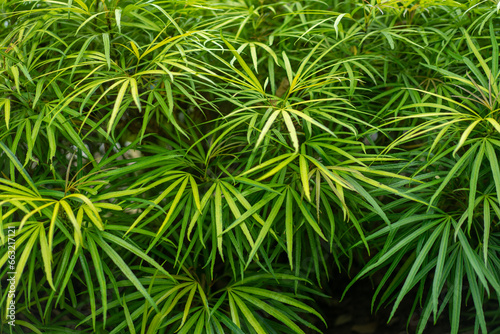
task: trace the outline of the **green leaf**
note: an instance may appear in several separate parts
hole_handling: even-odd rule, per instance
[[[458,144],[453,152],[453,156],[455,156],[456,153],[463,145],[472,131],[475,127],[481,120],[479,119],[469,125],[466,130],[465,130],[461,136]]]
[[[257,91],[263,94],[264,94],[264,91],[260,83],[260,82],[250,68],[239,54],[238,52],[221,34],[220,36],[222,40],[226,45],[229,49],[232,54],[237,60],[240,65],[248,76],[248,77],[249,78],[245,77],[243,78],[248,81]]]
[[[111,242],[129,251],[138,257],[142,260],[145,261],[153,266],[165,275],[175,281],[175,279],[171,276],[169,272],[167,271],[152,258],[140,249],[129,242],[126,241],[119,237],[107,232],[102,232],[101,234],[103,239],[109,240]]]
[[[150,46],[154,44],[150,44],[148,48],[146,50],[139,58],[140,59],[144,58],[147,55],[157,49],[164,46],[165,45],[174,41],[193,34],[198,32],[196,31],[192,31],[184,33],[183,34],[167,38],[158,43],[154,46]],[[159,37],[161,33],[157,36],[157,38]]]
[[[288,82],[291,83],[292,83],[294,78],[294,74],[292,70],[290,62],[287,55],[285,51],[283,51],[282,54],[283,59],[287,76]]]
[[[83,244],[83,240],[80,223],[77,220],[70,205],[65,201],[64,200],[60,200],[59,202],[61,206],[64,210],[69,220],[73,226],[74,230],[74,240],[76,248],[75,249],[75,254],[79,249],[82,244]]]
[[[0,140],[0,147],[11,161],[11,162],[25,180],[29,185],[36,195],[40,196],[36,187],[33,181],[13,152]]]
[[[299,143],[296,130],[289,113],[284,110],[283,109],[282,114],[282,115],[291,137],[294,149],[295,149],[295,153],[298,153],[299,149]]]
[[[500,168],[497,157],[495,151],[493,147],[489,141],[485,141],[486,155],[490,163],[491,171],[491,172],[493,176],[495,186],[497,194],[498,201],[500,204]]]
[[[223,243],[222,234],[223,230],[222,211],[222,200],[221,185],[218,183],[215,189],[215,216],[217,244],[217,247],[219,251],[219,253],[222,259],[224,258],[223,255]]]
[[[304,205],[304,204],[297,194],[292,188],[287,191],[291,192],[295,200],[305,219],[313,229],[316,233],[320,237],[324,240],[327,241],[327,240],[320,227],[316,221],[315,221],[313,216],[309,211]]]
[[[116,265],[127,278],[136,288],[144,297],[153,308],[158,312],[160,312],[155,302],[144,287],[139,280],[134,274],[132,270],[113,248],[106,242],[99,238],[95,238],[94,240]]]
[[[258,148],[264,139],[267,133],[273,124],[276,118],[281,112],[281,110],[275,110],[269,117],[264,126],[260,134],[254,147],[254,152]]]
[[[444,227],[443,232],[441,236],[441,241],[438,254],[436,266],[435,273],[433,280],[432,289],[432,296],[431,294],[432,302],[432,306],[434,313],[434,319],[438,318],[437,317],[438,307],[438,300],[441,292],[440,289],[442,288],[441,281],[444,275],[443,271],[445,263],[447,259],[447,255],[450,232],[451,227],[451,223],[449,220]]]
[[[249,257],[246,264],[246,268],[250,264],[257,251],[259,250],[260,246],[264,240],[268,233],[274,220],[278,214],[281,209],[281,206],[286,196],[286,193],[282,193],[273,204],[271,211],[268,216],[265,223],[260,232],[256,240],[254,245],[251,250]]]
[[[454,177],[458,170],[464,165],[471,155],[475,152],[479,145],[479,143],[476,143],[466,151],[453,167],[448,173],[446,177],[442,180],[440,185],[438,189],[434,192],[434,194],[429,202],[429,205],[432,205],[434,201],[453,177]]]
[[[451,316],[451,334],[457,334],[459,329],[461,308],[462,301],[463,279],[464,274],[463,263],[463,259],[462,252],[460,249],[458,256],[455,267],[455,273],[453,291],[453,298]]]
[[[141,107],[141,103],[140,101],[138,88],[136,79],[132,77],[128,80],[130,80],[131,91],[132,97],[135,103],[139,110],[140,111],[142,111]]]
[[[290,297],[285,294],[277,294],[272,291],[260,288],[255,287],[243,286],[239,286],[234,288],[235,291],[240,291],[263,297],[270,299],[275,300],[280,303],[286,304],[303,310],[307,312],[315,315],[319,318],[324,322],[323,317],[315,310],[311,307],[301,302],[296,299]]]
[[[122,9],[118,7],[119,8],[116,8],[114,12],[115,14],[115,18],[116,24],[120,33],[121,33],[121,21]]]
[[[108,68],[108,71],[111,67],[111,61],[110,52],[111,48],[110,37],[108,33],[104,33],[102,34],[104,46],[104,52]]]
[[[173,201],[170,206],[169,210],[161,226],[158,231],[158,235],[159,234],[161,233],[168,222],[173,213],[182,197],[184,195],[184,191],[189,180],[189,177],[185,177]]]
[[[485,120],[491,123],[494,127],[499,134],[500,132],[500,125],[495,119],[491,118],[486,118]]]
[[[466,38],[467,43],[469,47],[473,52],[476,58],[479,62],[485,73],[487,78],[491,78],[491,71],[484,59],[481,55],[479,51],[474,44],[472,40],[466,30],[462,28],[463,29],[461,29]]]
[[[0,104],[0,108],[3,107],[4,109],[5,125],[6,123],[7,130],[9,130],[9,125],[11,113],[11,103],[10,99],[6,98],[2,100],[2,101]]]
[[[21,276],[24,270],[26,264],[31,254],[33,247],[37,240],[40,232],[41,224],[40,224],[32,230],[30,230],[31,234],[26,234],[29,238],[20,256],[16,258],[16,267],[14,277],[14,289],[17,289],[17,287],[21,281]],[[9,305],[15,296],[15,293],[8,293],[5,305]],[[22,238],[18,237],[15,243],[15,248],[18,249]],[[9,310],[6,306],[4,315],[6,316],[9,314]],[[4,254],[8,256],[8,253]]]
[[[122,101],[125,94],[127,90],[130,80],[124,79],[119,81],[119,83],[123,83],[117,95],[113,109],[111,115],[108,125],[107,131],[108,135],[114,127],[115,120],[118,114],[119,110],[122,105]]]
[[[397,308],[401,302],[404,296],[408,293],[421,266],[424,261],[428,258],[430,250],[433,246],[435,242],[442,233],[446,225],[445,224],[441,224],[434,230],[420,250],[416,258],[413,262],[413,264],[402,287],[394,304],[389,319],[393,317]]]
[[[266,303],[248,294],[237,291],[237,295],[259,308],[278,320],[284,323],[288,328],[292,330],[296,333],[306,333],[302,329],[289,319],[287,315],[280,311],[276,308],[272,307]]]
[[[54,291],[55,289],[53,282],[52,273],[52,268],[51,264],[52,260],[52,253],[49,247],[47,240],[44,226],[41,223],[40,230],[40,240],[39,240],[45,272],[47,279],[48,283]]]
[[[107,296],[106,279],[104,275],[103,264],[102,258],[100,257],[99,252],[97,248],[92,234],[87,234],[87,246],[92,258],[92,262],[94,265],[94,269],[97,277],[97,281],[99,282],[102,303],[103,317],[103,328],[105,328],[106,321],[107,317],[107,311],[108,307]]]
[[[275,167],[269,171],[259,178],[258,177],[257,181],[261,181],[266,179],[272,176],[283,169],[296,158],[297,154],[293,154],[295,155],[290,156],[285,160],[281,162]]]
[[[470,231],[472,225],[472,221],[473,217],[476,198],[477,185],[480,171],[480,169],[484,154],[485,150],[485,146],[486,145],[482,144],[479,149],[477,153],[474,161],[472,165],[471,175],[470,180],[469,194],[468,211],[467,209],[468,215],[468,230]]]
[[[266,332],[255,317],[252,312],[246,305],[242,300],[233,293],[230,292],[230,294],[234,300],[236,304],[250,325],[252,329],[256,331],[257,334],[266,334]]]
[[[199,194],[198,186],[193,176],[190,175],[189,178],[193,196],[195,204],[199,212],[201,213],[201,204]]]
[[[484,215],[484,222],[483,243],[483,254],[484,258],[485,266],[487,265],[488,255],[488,250],[490,234],[491,224],[490,207],[489,200],[485,198],[484,203],[483,213]]]
[[[304,189],[304,193],[306,197],[309,202],[311,201],[311,192],[309,188],[309,166],[308,166],[306,158],[301,154],[299,158],[300,174],[300,179],[302,182],[302,189]]]

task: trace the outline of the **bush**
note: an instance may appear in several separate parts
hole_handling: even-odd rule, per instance
[[[418,333],[448,312],[452,333],[457,333],[471,307],[475,333],[494,330],[500,295],[500,150],[499,7],[495,2],[413,1],[287,1],[249,0],[77,1],[6,1],[2,3],[0,103],[0,221],[3,330],[22,332],[21,326],[35,332],[166,333],[302,333],[324,329],[322,311],[312,307],[313,301],[328,297],[321,291],[336,270],[348,273],[353,262],[364,265],[350,283],[378,272],[384,274],[373,295],[373,305],[391,305],[392,316],[406,295],[420,315]],[[15,304],[15,316],[8,310]]]

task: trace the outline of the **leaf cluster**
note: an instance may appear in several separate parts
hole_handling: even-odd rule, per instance
[[[35,332],[164,333],[295,333],[322,332],[325,314],[310,305],[326,296],[330,278],[339,271],[349,273],[354,263],[363,267],[348,286],[367,276],[383,273],[373,297],[373,307],[392,306],[391,319],[406,296],[420,315],[418,334],[448,311],[452,333],[457,333],[471,308],[475,334],[494,329],[500,296],[500,93],[498,4],[490,1],[464,3],[446,0],[370,1],[173,0],[163,1],[73,0],[67,1],[3,1],[0,14],[0,261],[2,328],[10,331],[7,305],[16,302],[18,332],[24,327]],[[15,272],[15,295],[4,287],[11,272]]]

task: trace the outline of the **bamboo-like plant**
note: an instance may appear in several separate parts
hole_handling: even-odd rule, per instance
[[[23,327],[34,332],[165,333],[297,333],[322,332],[327,324],[324,311],[312,307],[315,299],[328,298],[325,292],[334,269],[349,273],[353,262],[363,265],[350,284],[381,270],[384,274],[373,295],[373,306],[391,305],[393,314],[411,291],[414,311],[420,313],[419,334],[448,311],[452,333],[458,333],[470,308],[475,313],[474,333],[494,332],[500,294],[500,167],[500,85],[497,4],[492,2],[416,1],[296,1],[240,0],[144,1],[78,0],[65,2],[45,1],[6,1],[1,4],[0,53],[0,255],[2,330],[23,332]],[[8,305],[16,305],[15,328],[10,322]],[[15,293],[8,288],[13,280]]]

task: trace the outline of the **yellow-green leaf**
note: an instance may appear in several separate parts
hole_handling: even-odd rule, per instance
[[[53,284],[52,271],[51,265],[52,259],[52,253],[47,241],[46,234],[43,224],[44,223],[40,223],[39,232],[40,230],[40,237],[39,239],[42,257],[47,280],[52,289],[55,291],[55,288]]]
[[[52,248],[53,236],[56,222],[59,210],[60,204],[59,202],[56,202],[53,209],[51,221],[50,222],[48,239],[49,249],[52,250]]]
[[[222,235],[223,230],[222,213],[222,199],[221,188],[220,184],[217,184],[216,188],[215,199],[215,210],[216,226],[217,246],[221,257],[223,260],[222,240],[223,242]]]
[[[161,226],[158,232],[159,234],[163,229],[164,227],[168,222],[170,218],[182,197],[188,181],[190,179],[187,177],[185,177],[171,205],[166,217]]]
[[[289,113],[284,110],[283,109],[282,113],[285,123],[290,134],[291,139],[296,153],[298,152],[299,148],[299,143],[296,130]]]
[[[19,283],[25,266],[28,259],[32,253],[31,251],[38,237],[39,233],[39,227],[32,231],[30,238],[26,244],[20,257],[15,260],[17,260],[16,264],[16,268],[14,278],[14,287],[16,288]],[[9,305],[15,294],[8,293],[7,298],[5,305]],[[7,315],[10,309],[5,308],[5,315]],[[16,242],[16,249],[19,249],[17,242],[19,239]]]
[[[58,201],[66,213],[68,218],[72,224],[74,228],[75,240],[74,239],[76,248],[75,252],[79,250],[79,248],[83,241],[81,230],[81,227],[76,218],[73,212],[71,207],[66,201],[62,200]]]
[[[200,213],[201,211],[201,204],[200,200],[198,187],[196,182],[193,176],[190,175],[189,178],[192,190],[194,201],[197,208]]]
[[[0,107],[3,106],[4,110],[5,121],[7,129],[8,131],[9,127],[10,117],[11,106],[10,99],[6,98],[5,98],[0,106]]]
[[[130,79],[131,93],[134,101],[140,112],[141,110],[142,112],[141,105],[138,90],[137,82],[135,78],[131,77]]]
[[[114,123],[119,111],[124,95],[127,90],[130,81],[126,79],[119,81],[124,83],[123,84],[119,91],[115,101],[110,120],[109,120],[107,132],[110,133]]]
[[[131,46],[134,54],[138,59],[140,58],[140,54],[138,49],[136,45],[133,41],[130,41]]]
[[[500,125],[495,119],[491,118],[486,118],[486,121],[490,122],[492,124],[499,134],[500,134]]]
[[[108,33],[103,33],[102,35],[103,39],[105,55],[106,61],[108,66],[108,70],[110,69],[111,65],[110,51],[111,49],[110,37]]]
[[[463,133],[454,151],[453,150],[453,155],[454,157],[456,153],[463,145],[472,131],[475,127],[481,120],[479,119],[469,125],[465,131]]]
[[[308,164],[305,157],[302,155],[300,155],[299,158],[300,171],[300,175],[304,192],[305,195],[308,201],[311,201],[310,193],[309,178],[308,174],[309,174]]]

